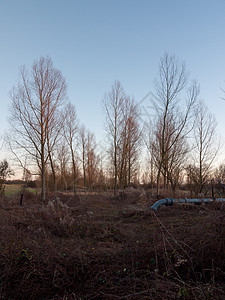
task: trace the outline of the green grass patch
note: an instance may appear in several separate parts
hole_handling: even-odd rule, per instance
[[[11,197],[21,193],[24,191],[24,185],[22,184],[4,184],[5,188],[5,196],[7,197]],[[36,194],[36,189],[34,188],[25,188],[25,190],[31,193]]]

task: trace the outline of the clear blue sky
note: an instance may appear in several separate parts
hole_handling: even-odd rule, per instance
[[[18,68],[25,64],[29,69],[34,61],[42,55],[49,55],[52,59],[55,67],[60,69],[65,77],[69,86],[68,91],[70,101],[75,104],[79,120],[96,134],[98,141],[104,138],[104,123],[103,112],[101,103],[105,92],[109,91],[114,80],[118,78],[128,94],[133,95],[137,102],[144,97],[149,91],[153,90],[152,83],[157,74],[157,70],[160,57],[166,52],[174,54],[185,61],[190,72],[190,77],[198,80],[201,86],[201,96],[205,101],[211,111],[217,116],[219,134],[225,136],[225,102],[219,98],[223,95],[219,87],[225,87],[225,0],[94,0],[0,0],[0,119],[1,125],[0,134],[3,134],[7,127],[8,108],[10,103],[9,92],[18,79]]]

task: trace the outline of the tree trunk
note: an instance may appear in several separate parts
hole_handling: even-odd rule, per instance
[[[51,153],[49,153],[49,158],[51,166],[53,179],[53,182],[54,196],[55,201],[57,197],[57,191],[56,176],[54,166],[52,158]]]
[[[71,148],[72,160],[73,174],[73,192],[75,198],[76,192],[76,167],[74,155],[72,147]]]
[[[41,178],[41,184],[42,188],[41,193],[41,197],[43,204],[45,201],[45,196],[46,192],[45,183],[45,165],[43,157],[42,159],[42,163]]]

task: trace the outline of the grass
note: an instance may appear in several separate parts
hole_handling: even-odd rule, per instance
[[[19,194],[23,191],[24,191],[24,185],[20,184],[5,184],[2,186],[5,186],[5,197],[12,197]],[[27,188],[26,186],[25,191],[26,191],[30,193],[36,194],[36,189],[34,188]]]
[[[155,201],[154,197],[140,198],[138,193],[131,192],[122,202],[108,194],[80,194],[74,199],[72,195],[60,194],[60,201],[54,202],[50,196],[46,204],[41,205],[33,194],[26,195],[27,200],[21,208],[15,199],[2,199],[0,207],[0,299],[143,299],[225,299],[225,213],[224,206],[219,203],[206,206],[180,205],[169,207],[162,207],[156,212],[150,211],[150,204]]]

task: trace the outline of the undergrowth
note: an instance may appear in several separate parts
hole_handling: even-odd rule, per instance
[[[56,201],[49,198],[47,203],[42,204],[37,200],[27,198],[23,206],[19,206],[17,199],[1,199],[0,208],[0,299],[144,299],[225,299],[225,207],[219,203],[199,206],[189,205],[179,205],[171,207],[163,207],[157,212],[150,211],[150,203],[154,199],[143,202],[126,199],[122,201],[114,199],[105,194],[80,195],[75,198],[62,194]]]

